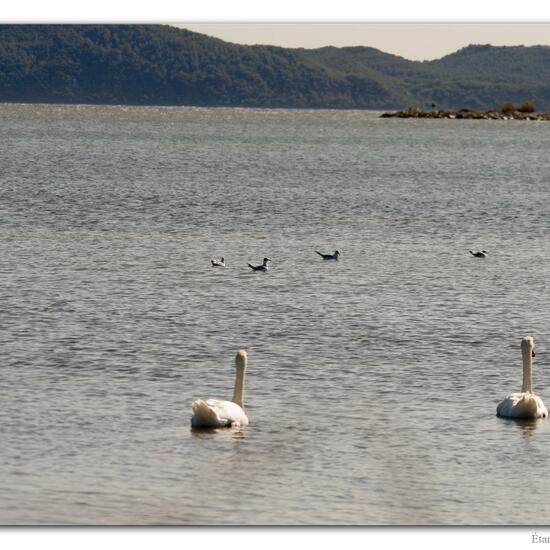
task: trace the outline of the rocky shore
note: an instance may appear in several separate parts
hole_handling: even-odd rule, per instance
[[[426,110],[415,108],[409,108],[409,109],[393,112],[382,113],[381,118],[420,118],[443,119],[471,119],[494,120],[539,120],[550,121],[550,113],[546,112],[523,112],[516,110],[508,112],[504,112],[493,110],[482,112],[466,108],[457,111],[435,110]]]

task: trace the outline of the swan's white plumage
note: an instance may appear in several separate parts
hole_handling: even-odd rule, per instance
[[[209,399],[204,401],[199,399],[192,404],[193,415],[191,423],[193,428],[214,428],[244,426],[248,425],[248,419],[243,409],[234,402],[214,399]]]
[[[528,336],[522,339],[521,347],[523,362],[523,376],[522,391],[511,394],[498,404],[497,409],[497,416],[509,418],[524,419],[546,418],[548,415],[548,411],[540,398],[533,393],[532,382],[532,361],[534,341],[532,337]]]
[[[195,429],[207,429],[228,427],[247,426],[249,422],[244,410],[244,380],[247,363],[247,354],[245,350],[239,350],[236,357],[236,374],[233,399],[232,401],[220,400],[217,399],[197,400],[192,403],[192,408],[193,414],[191,420],[191,426]]]
[[[526,392],[514,393],[508,396],[501,402],[497,405],[497,416],[512,418],[528,419],[531,418],[544,418],[548,415],[548,411],[540,398],[532,393]]]

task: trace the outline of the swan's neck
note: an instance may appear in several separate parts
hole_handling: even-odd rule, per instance
[[[528,392],[532,393],[532,357],[530,349],[526,349],[522,354],[523,364],[523,375],[522,392]]]
[[[236,375],[234,391],[233,397],[232,401],[244,409],[244,395],[245,373],[247,360],[246,355],[239,353],[236,359]]]

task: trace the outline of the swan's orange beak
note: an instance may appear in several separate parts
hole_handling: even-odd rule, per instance
[[[532,357],[535,357],[536,355],[533,349],[532,351]]]

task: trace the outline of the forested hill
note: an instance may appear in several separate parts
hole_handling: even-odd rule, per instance
[[[436,61],[414,62],[367,47],[294,49],[267,46],[242,46],[170,26],[158,25],[0,25],[0,102],[21,102],[282,107],[395,109],[412,106],[425,107],[434,104],[440,108],[456,108],[490,109],[505,101],[520,102],[531,100],[540,110],[550,110],[550,47],[510,47],[470,46]]]

